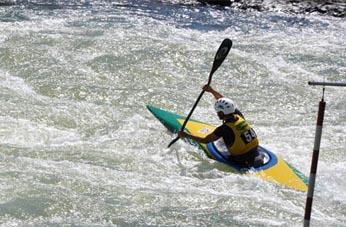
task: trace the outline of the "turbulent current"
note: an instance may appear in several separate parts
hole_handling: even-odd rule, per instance
[[[293,15],[276,12],[246,12],[225,7],[153,1],[83,1],[80,5],[67,3],[33,4],[26,3],[0,8],[0,225],[5,226],[301,226],[303,222],[306,193],[297,191],[253,177],[232,173],[223,166],[209,159],[197,148],[180,141],[167,150],[167,145],[174,137],[146,110],[146,104],[151,104],[186,116],[207,80],[216,50],[224,38],[233,39],[233,46],[227,58],[213,76],[212,86],[226,96],[232,98],[254,127],[263,145],[270,148],[308,176],[312,157],[318,104],[322,95],[322,87],[310,87],[307,81],[346,81],[346,23],[344,18],[312,15]],[[311,221],[312,226],[346,226],[346,88],[327,87],[325,92],[326,110]],[[191,118],[219,125],[219,121],[213,109],[213,98],[206,93]]]

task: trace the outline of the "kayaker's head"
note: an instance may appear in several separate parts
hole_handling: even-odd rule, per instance
[[[226,98],[221,98],[217,100],[214,106],[215,109],[220,120],[223,120],[229,117],[230,116],[232,116],[235,111],[235,106],[234,102],[230,99]]]

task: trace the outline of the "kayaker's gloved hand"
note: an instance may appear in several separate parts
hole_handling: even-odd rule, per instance
[[[218,92],[211,87],[211,86],[207,84],[205,85],[204,85],[202,89],[207,92],[211,93],[214,97],[215,99],[219,99],[223,97],[223,95]]]
[[[185,138],[189,135],[187,133],[183,131],[179,131],[178,134],[179,137],[181,138]]]
[[[202,89],[207,92],[212,92],[213,90],[213,89],[210,85],[206,84],[207,85],[204,85]]]

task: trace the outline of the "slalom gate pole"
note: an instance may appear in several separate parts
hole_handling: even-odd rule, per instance
[[[308,189],[305,209],[304,222],[304,227],[308,227],[310,226],[310,222],[312,207],[313,197],[317,170],[319,154],[322,132],[324,116],[325,108],[326,104],[324,100],[324,96],[325,88],[324,86],[337,86],[346,87],[346,83],[321,82],[308,82],[309,85],[319,85],[323,86],[323,92],[321,101],[319,103],[318,115],[317,120],[314,145],[310,173]]]
[[[323,121],[324,117],[325,108],[326,104],[324,100],[324,87],[323,90],[323,95],[321,100],[319,103],[317,122],[315,134],[315,140],[314,144],[312,160],[311,164],[309,181],[308,190],[305,208],[304,223],[304,227],[308,227],[310,226],[310,222],[312,206],[313,198],[315,183],[316,176],[318,163],[319,153],[322,134]]]

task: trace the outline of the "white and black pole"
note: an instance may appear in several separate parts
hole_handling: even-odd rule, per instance
[[[310,226],[310,222],[312,206],[313,198],[315,183],[316,176],[318,163],[319,153],[322,134],[323,121],[324,117],[324,113],[326,104],[324,100],[324,92],[325,88],[323,88],[323,95],[321,100],[319,103],[318,115],[317,120],[315,135],[315,140],[314,144],[312,160],[311,164],[308,191],[306,202],[304,220],[304,227],[308,227]]]
[[[321,101],[319,103],[318,115],[317,120],[314,145],[310,173],[309,181],[308,190],[305,209],[304,222],[304,227],[308,227],[310,226],[310,222],[312,207],[313,197],[317,170],[319,154],[321,140],[322,136],[322,132],[324,116],[325,108],[326,104],[324,100],[324,96],[325,88],[324,86],[342,86],[346,87],[346,83],[319,82],[310,82],[307,84],[312,85],[319,85],[323,86],[323,92]]]

